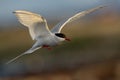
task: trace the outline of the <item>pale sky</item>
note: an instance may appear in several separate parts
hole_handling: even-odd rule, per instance
[[[9,25],[9,23],[14,23],[15,19],[15,17],[12,13],[13,11],[18,10],[26,10],[34,12],[42,15],[49,20],[61,19],[65,17],[68,17],[74,14],[79,11],[85,10],[91,8],[101,5],[102,5],[103,0],[0,0],[0,28],[2,24],[2,27]],[[3,23],[7,22],[7,24],[5,24]],[[110,1],[112,0],[108,0]]]

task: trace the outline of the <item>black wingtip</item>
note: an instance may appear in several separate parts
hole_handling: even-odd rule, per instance
[[[15,14],[17,12],[14,11],[11,13]]]
[[[101,8],[108,7],[110,5],[100,5],[102,6],[98,6]]]

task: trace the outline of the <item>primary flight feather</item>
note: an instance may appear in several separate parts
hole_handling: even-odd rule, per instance
[[[62,28],[67,24],[70,22],[71,22],[88,14],[90,14],[90,13],[100,9],[106,6],[100,6],[98,7],[97,7],[87,10],[80,12],[67,19],[62,21],[59,23],[54,27],[50,30],[49,30],[46,19],[40,15],[27,11],[22,10],[18,10],[14,12],[13,12],[16,16],[20,23],[27,27],[28,27],[29,31],[30,34],[32,39],[37,41],[35,43],[30,49],[18,56],[7,62],[6,64],[8,64],[12,62],[18,58],[26,54],[29,54],[35,51],[40,48],[45,47],[49,49],[52,46],[54,46],[65,40],[69,40],[67,41],[71,40],[69,39],[64,35],[66,34],[61,33]]]

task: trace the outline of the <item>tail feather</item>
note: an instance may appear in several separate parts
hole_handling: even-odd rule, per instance
[[[26,54],[23,53],[18,56],[12,59],[5,64],[8,64],[14,61],[24,55]]]
[[[24,55],[32,53],[38,49],[42,47],[35,47],[37,48],[32,48],[21,54],[7,62],[6,64],[8,64],[12,62],[21,57]]]
[[[30,49],[25,52],[12,59],[5,64],[8,64],[12,62],[21,57],[24,55],[29,54],[35,51],[32,50]]]

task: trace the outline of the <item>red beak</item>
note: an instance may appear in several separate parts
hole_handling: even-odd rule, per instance
[[[68,38],[65,38],[66,41],[72,41]]]

